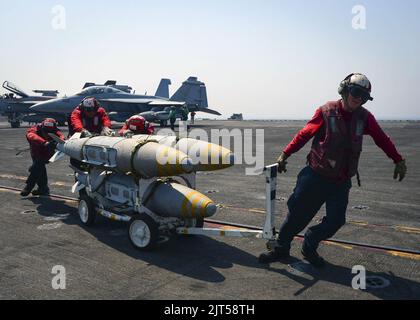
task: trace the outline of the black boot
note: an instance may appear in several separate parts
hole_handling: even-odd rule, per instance
[[[316,268],[321,268],[325,266],[325,260],[320,256],[319,255],[315,249],[314,249],[304,241],[301,252],[305,259]]]
[[[31,192],[32,188],[27,187],[29,186],[24,186],[26,187],[21,191],[20,195],[23,197],[27,197]]]
[[[274,250],[271,250],[265,253],[262,253],[259,257],[259,262],[265,264],[269,263],[286,259],[290,257],[290,251],[291,250],[278,247],[274,248]]]

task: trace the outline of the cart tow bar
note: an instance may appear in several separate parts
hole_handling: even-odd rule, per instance
[[[219,229],[221,228],[187,228],[185,227],[177,228],[176,232],[179,234],[187,234],[211,236],[220,236],[240,238],[242,237],[247,238],[260,238],[268,240],[267,247],[270,248],[275,246],[276,242],[276,231],[274,225],[274,219],[275,205],[277,181],[278,164],[274,164],[265,167],[263,171],[265,175],[266,189],[266,218],[263,230],[255,230],[232,228],[231,229],[227,228]]]

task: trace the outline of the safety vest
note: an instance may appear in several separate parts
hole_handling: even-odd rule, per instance
[[[335,180],[339,180],[343,176],[343,172],[349,179],[358,173],[358,165],[362,148],[363,136],[367,122],[368,112],[365,108],[360,107],[352,113],[351,121],[345,121],[341,112],[341,101],[330,102],[321,108],[324,121],[324,125],[321,130],[317,133],[313,141],[311,150],[308,156],[308,164],[314,171],[327,178]]]
[[[103,121],[100,121],[100,117],[97,115],[96,114],[93,118],[89,118],[85,117],[82,113],[82,123],[84,128],[88,130],[93,132],[98,133],[102,130],[102,126],[98,125]]]

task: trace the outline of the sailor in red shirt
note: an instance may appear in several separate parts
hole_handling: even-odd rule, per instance
[[[149,123],[141,116],[136,115],[131,117],[130,117],[123,126],[119,132],[119,136],[130,137],[134,135],[141,134],[151,135],[154,134],[154,129],[153,125]]]
[[[48,195],[49,193],[48,181],[46,167],[49,162],[49,159],[54,155],[56,144],[48,134],[49,133],[53,133],[64,140],[64,136],[58,129],[56,120],[48,118],[43,121],[43,122],[28,129],[26,136],[30,146],[31,155],[33,163],[29,169],[30,174],[26,182],[26,186],[21,193],[22,196],[28,196],[37,183],[38,189],[32,192],[33,195]]]
[[[80,132],[82,138],[87,137],[92,137],[93,135],[114,136],[115,134],[111,127],[111,122],[104,108],[101,107],[97,99],[90,97],[85,97],[82,101],[74,110],[70,116],[69,129],[69,136],[71,136],[75,133]],[[82,169],[82,162],[70,157],[70,164],[78,169]]]
[[[111,129],[111,122],[104,108],[101,107],[98,101],[94,98],[90,97],[86,97],[75,109],[72,113],[70,118],[71,122],[69,125],[70,131],[70,135],[72,135],[76,132],[81,132],[83,137],[89,137],[94,134],[101,135],[113,135],[113,131]]]
[[[307,142],[313,138],[311,150],[307,158],[308,165],[299,173],[296,186],[287,203],[289,212],[280,230],[275,248],[267,253],[261,254],[259,259],[263,264],[289,257],[290,246],[292,239],[308,225],[324,203],[326,204],[326,214],[321,223],[308,229],[305,235],[302,251],[303,256],[316,267],[322,267],[325,263],[322,257],[318,256],[317,249],[320,242],[332,237],[345,223],[345,217],[352,177],[357,175],[359,183],[358,166],[364,135],[370,135],[376,144],[395,164],[394,179],[403,180],[407,170],[405,161],[399,153],[391,140],[383,131],[372,114],[362,106],[367,102],[374,99],[370,96],[372,87],[370,82],[366,76],[356,73],[348,76],[340,83],[339,92],[343,100],[328,102],[317,110],[314,116],[283,151],[278,160],[280,174],[286,171],[287,159],[302,148]]]

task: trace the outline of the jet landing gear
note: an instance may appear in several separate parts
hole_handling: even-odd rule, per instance
[[[12,114],[14,115],[9,115],[8,120],[11,126],[11,128],[19,128],[21,125],[21,119],[19,118],[19,114]]]
[[[11,121],[10,124],[11,124],[11,128],[19,128],[21,124],[20,121]]]

